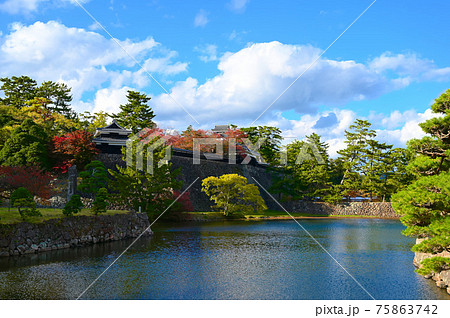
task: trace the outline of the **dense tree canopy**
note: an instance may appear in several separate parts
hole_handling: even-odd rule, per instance
[[[66,84],[62,83],[57,83],[50,81],[43,82],[37,89],[36,94],[37,98],[38,97],[47,99],[49,102],[46,108],[52,111],[63,115],[68,118],[74,119],[76,115],[72,109],[70,105],[72,99],[71,90]]]
[[[368,121],[357,119],[354,124],[350,126],[350,130],[345,132],[347,145],[345,149],[338,151],[344,172],[340,185],[336,187],[340,190],[342,195],[349,198],[355,196],[367,197],[372,200],[375,196],[379,199],[385,200],[391,198],[389,197],[411,179],[406,170],[407,160],[407,155],[403,150],[398,148],[394,149],[392,145],[380,142],[376,140],[376,132],[371,129],[371,125]]]
[[[76,130],[76,131],[66,134],[62,136],[58,136],[53,139],[53,145],[55,153],[61,155],[62,160],[63,161],[59,163],[64,166],[66,164],[72,165],[76,165],[82,171],[87,163],[88,164],[99,152],[95,145],[92,141],[93,137],[92,133],[88,132],[84,130]]]
[[[1,78],[0,81],[2,84],[0,88],[3,92],[5,96],[0,101],[5,105],[20,109],[30,104],[30,101],[36,98],[42,98],[48,101],[45,105],[46,108],[52,111],[71,119],[75,119],[75,114],[70,105],[72,100],[71,89],[66,84],[49,81],[43,82],[39,87],[36,81],[27,76],[21,76],[19,77],[13,76],[10,78]]]
[[[45,199],[49,199],[54,192],[52,186],[51,182],[55,177],[49,172],[37,166],[31,166],[27,167],[23,166],[0,166],[0,194],[9,194],[18,188],[23,187],[29,191],[33,195]]]
[[[14,107],[19,109],[27,105],[27,102],[35,97],[36,97],[37,87],[37,82],[29,77],[27,76],[21,76],[19,77],[13,76],[10,78],[0,78],[1,85],[0,90],[2,90],[5,96],[5,97],[0,100],[5,105]]]
[[[35,123],[30,119],[26,119],[21,125],[14,129],[9,137],[0,151],[0,165],[19,166],[33,166],[37,165],[43,168],[50,168],[50,165],[48,153],[48,137],[43,128]]]
[[[276,169],[278,177],[271,189],[274,193],[281,193],[287,196],[291,199],[301,199],[312,200],[323,199],[330,194],[331,182],[330,159],[328,153],[328,144],[322,142],[319,135],[314,133],[306,137],[305,141],[294,140],[286,146],[287,158],[286,166]]]

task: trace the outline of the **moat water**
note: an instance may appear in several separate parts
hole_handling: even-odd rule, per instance
[[[376,299],[450,299],[446,292],[437,288],[433,281],[427,280],[415,273],[412,263],[414,255],[410,250],[415,241],[400,234],[404,228],[399,221],[370,219],[343,219],[335,220],[314,219],[299,221],[304,227],[335,259],[329,255],[297,224],[291,220],[255,221],[241,221],[210,223],[155,225],[153,237],[141,239],[132,247],[83,295],[82,299],[370,299],[369,293]],[[76,299],[123,251],[133,240],[99,244],[87,247],[0,259],[0,299]]]

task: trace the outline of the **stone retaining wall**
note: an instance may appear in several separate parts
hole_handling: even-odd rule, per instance
[[[314,215],[344,215],[367,216],[387,218],[399,218],[399,215],[396,214],[390,202],[353,202],[334,205],[326,203],[320,202],[287,201],[280,204],[289,212],[296,213],[302,213]]]
[[[91,216],[77,216],[65,218],[49,220],[41,223],[35,224],[24,222],[18,224],[8,225],[0,225],[0,256],[7,256],[27,254],[87,245],[101,242],[114,241],[127,238],[133,238],[139,236],[149,225],[149,221],[147,215],[143,213],[128,213],[124,214]],[[151,231],[144,233],[144,235],[151,235]]]
[[[446,287],[446,292],[450,294],[450,270],[445,270],[438,273],[434,273],[431,275],[425,277],[425,278],[432,279],[436,282],[436,285],[440,288],[445,289]],[[420,252],[415,253],[414,262],[413,260],[414,265],[418,268],[420,268],[420,263],[425,259],[430,258],[436,256],[446,257],[450,257],[450,253],[445,251],[443,252],[438,254],[424,253],[418,253]],[[419,244],[424,239],[417,239],[415,244]]]
[[[220,176],[224,174],[236,173],[246,177],[249,183],[257,184],[260,188],[260,193],[269,209],[273,210],[282,211],[279,205],[266,193],[264,189],[269,190],[272,184],[272,174],[265,166],[250,164],[245,165],[241,164],[230,164],[226,161],[218,161],[201,159],[199,164],[193,164],[193,158],[173,155],[171,161],[174,169],[181,168],[181,173],[177,178],[183,182],[183,189],[187,188],[198,176],[199,179],[189,188],[190,196],[193,205],[194,211],[201,212],[211,211],[211,207],[212,203],[206,194],[201,191],[201,183],[204,178],[211,176]],[[326,203],[297,201],[280,202],[284,208],[290,212],[302,213],[316,215],[354,215],[393,218],[399,217],[395,212],[389,202],[355,202],[332,205]],[[121,155],[113,154],[101,154],[97,157],[110,169],[114,169],[118,165],[125,165]],[[274,195],[275,200],[280,200],[280,195]]]

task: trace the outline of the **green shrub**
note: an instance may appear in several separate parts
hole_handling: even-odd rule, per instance
[[[92,205],[91,211],[96,215],[100,213],[105,213],[108,205],[108,193],[106,188],[100,188],[97,193],[96,198]]]
[[[73,195],[70,199],[65,205],[63,211],[62,211],[65,216],[71,216],[80,212],[83,207],[83,204],[79,195]]]
[[[17,207],[20,215],[24,221],[26,217],[39,216],[43,216],[36,208],[36,204],[34,201],[33,197],[30,192],[26,188],[20,187],[14,191],[11,195],[11,203],[13,207]]]
[[[433,273],[437,273],[450,267],[450,258],[446,257],[432,257],[422,261],[421,264],[422,267],[416,270],[416,272],[422,275],[429,275]]]

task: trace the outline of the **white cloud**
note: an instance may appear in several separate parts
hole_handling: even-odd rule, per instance
[[[90,29],[88,30],[96,31],[102,29],[100,25],[97,23],[96,22],[92,23],[91,26],[90,24],[88,28]]]
[[[231,0],[228,4],[227,2],[227,7],[232,11],[236,13],[243,13],[246,9],[247,6],[250,1],[251,0]]]
[[[44,4],[51,4],[52,6],[59,5],[63,5],[68,4],[77,5],[77,2],[73,0],[6,0],[0,4],[0,10],[6,12],[10,14],[27,14],[38,11],[39,7]],[[84,4],[90,0],[78,0],[79,4]]]
[[[417,54],[393,54],[389,51],[374,59],[369,63],[369,67],[377,73],[383,73],[387,71],[393,71],[398,77],[393,82],[396,86],[400,88],[408,85],[414,81],[430,80],[441,81],[448,80],[450,77],[450,67],[439,69],[432,60],[424,59],[417,56]]]
[[[184,81],[176,83],[172,90],[172,96],[190,110],[200,122],[214,122],[222,120],[237,122],[248,125],[285,89],[315,60],[321,51],[311,46],[287,45],[276,42],[254,44],[235,53],[224,54],[220,59],[218,68],[221,74],[200,84],[194,78],[189,78]],[[364,65],[351,61],[338,61],[321,59],[302,76],[272,107],[263,120],[270,119],[272,111],[287,110],[292,109],[299,113],[314,113],[319,105],[337,106],[342,105],[350,101],[376,97],[389,89],[389,80],[374,72]],[[173,118],[177,115],[176,111],[177,107],[166,95],[156,96],[159,101],[155,103],[161,110],[156,112],[164,118],[166,112]],[[185,122],[186,118],[180,119]],[[178,115],[183,117],[184,113]]]
[[[186,80],[175,83],[172,89],[171,96],[182,105],[206,128],[216,124],[229,122],[247,127],[317,58],[321,50],[309,45],[290,45],[277,42],[253,44],[235,53],[227,52],[220,57],[218,67],[220,74],[201,83],[189,76]],[[313,120],[307,117],[299,124],[304,131],[310,131],[318,119],[317,114],[319,107],[324,106],[338,109],[352,101],[369,100],[405,86],[414,81],[421,80],[424,73],[428,73],[432,70],[437,73],[441,72],[445,73],[445,69],[440,69],[431,61],[417,59],[391,55],[384,55],[366,64],[348,60],[337,61],[322,57],[287,90],[255,124],[263,124],[278,119],[276,113],[292,110],[299,114],[314,116]],[[166,93],[154,97],[158,121],[170,123],[181,128],[193,121]],[[338,127],[333,127],[334,132],[343,134],[345,129],[356,116],[351,112],[341,112]],[[393,113],[390,118],[385,119],[382,125],[388,129],[394,130],[401,126],[394,124],[398,114]],[[301,131],[286,124],[286,129]],[[403,113],[402,118],[408,118],[408,113]],[[312,120],[309,125],[304,120]],[[400,85],[398,76],[403,80]],[[216,48],[210,48],[213,53]],[[417,68],[412,68],[413,63]]]
[[[129,87],[123,87],[119,89],[111,89],[109,88],[101,89],[96,92],[93,111],[94,112],[104,111],[110,114],[117,113],[120,111],[119,106],[127,103],[126,94],[127,96],[127,90],[133,90]]]
[[[47,0],[7,0],[1,3],[0,4],[0,10],[4,11],[11,14],[16,14],[24,12],[27,13],[36,11],[38,7],[38,5],[44,2],[49,1]]]
[[[197,27],[204,27],[209,21],[208,17],[208,13],[202,9],[196,15],[194,19],[194,26]]]
[[[413,110],[409,110],[402,113],[395,111],[389,115],[383,123],[387,124],[387,129],[376,129],[377,133],[380,139],[386,142],[399,146],[404,146],[409,139],[422,138],[425,134],[418,124],[426,121],[427,120],[436,117],[440,117],[441,114],[432,113],[431,109],[427,109],[424,113],[418,113]],[[398,129],[392,129],[392,120],[396,125]]]
[[[132,88],[147,92],[152,90],[154,84],[144,72],[134,65],[134,61],[113,41],[95,32],[79,28],[70,28],[58,22],[52,21],[46,23],[38,22],[28,26],[17,24],[12,25],[10,31],[0,38],[0,76],[27,75],[39,81],[48,80],[63,81],[73,88],[75,109],[79,111],[90,109],[117,112],[118,106],[126,101],[126,90]],[[439,68],[431,61],[421,59],[415,56],[389,54],[382,55],[366,64],[348,60],[337,61],[321,57],[255,124],[270,124],[278,126],[289,135],[301,138],[315,131],[323,136],[330,144],[330,152],[334,153],[343,146],[344,132],[357,116],[353,111],[342,109],[348,102],[375,98],[389,91],[403,87],[414,81],[448,79],[449,68]],[[218,47],[210,44],[199,48],[205,61],[217,60],[219,74],[201,83],[192,76],[173,84],[170,95],[188,110],[200,123],[203,128],[211,128],[214,124],[233,123],[242,126],[248,126],[321,54],[321,49],[308,45],[290,45],[277,42],[252,44],[236,52],[228,52],[218,57]],[[165,77],[186,72],[189,64],[178,61],[177,53],[166,49],[151,37],[141,41],[119,40],[120,44],[150,72]],[[398,112],[394,111],[384,119],[375,114],[381,139],[402,146],[409,138],[422,136],[417,124],[433,115],[428,111],[422,114],[414,111]],[[153,96],[151,104],[157,115],[156,119],[162,126],[183,129],[193,121],[167,94]],[[283,118],[280,114],[291,109],[300,115],[299,121]],[[332,110],[319,113],[320,106],[326,106]],[[86,96],[86,92],[91,92],[91,101]]]
[[[285,137],[292,137],[286,140],[287,144],[294,139],[302,140],[305,136],[315,133],[320,135],[322,141],[326,141],[329,145],[329,153],[332,157],[336,157],[338,150],[345,148],[345,130],[353,123],[357,116],[353,111],[345,109],[333,109],[335,110],[322,112],[315,114],[311,114],[303,115],[299,120],[287,120],[279,117],[278,121],[271,123],[275,126],[283,127]],[[330,115],[335,116],[337,122],[328,127],[316,128],[316,125],[319,120]]]
[[[50,80],[66,82],[73,89],[75,104],[85,92],[102,88],[108,85],[115,88],[119,88],[126,85],[133,85],[141,88],[150,84],[148,76],[139,69],[131,58],[113,41],[97,33],[78,28],[70,28],[58,22],[50,21],[46,23],[40,22],[27,26],[19,24],[12,24],[10,32],[0,39],[0,76],[8,76],[25,74],[39,81]],[[171,61],[176,57],[176,52],[165,49],[151,37],[141,41],[134,41],[127,39],[119,42],[122,47],[132,56],[148,68],[148,72],[157,73],[163,76],[168,76],[186,71],[187,63]]]
[[[326,111],[315,114],[307,114],[302,116],[296,120],[290,120],[282,117],[278,113],[276,119],[267,122],[268,125],[273,125],[282,129],[286,144],[295,139],[301,140],[306,136],[312,133],[316,133],[321,136],[321,140],[328,143],[330,156],[334,158],[338,156],[337,151],[346,148],[345,137],[345,132],[356,119],[366,119],[347,109],[336,109],[330,111]],[[377,140],[391,144],[395,147],[405,147],[407,141],[416,138],[422,138],[425,134],[420,127],[419,124],[431,118],[442,116],[432,112],[430,108],[422,113],[418,113],[414,110],[409,110],[402,112],[395,110],[378,122],[369,119],[377,134]],[[331,116],[330,114],[336,117],[337,122],[327,127],[320,128],[316,128],[317,122],[322,118]]]
[[[209,62],[218,60],[218,54],[217,49],[218,49],[217,45],[209,44],[201,46],[199,46],[195,47],[194,50],[202,54],[199,56],[200,60],[204,61],[205,62]]]

